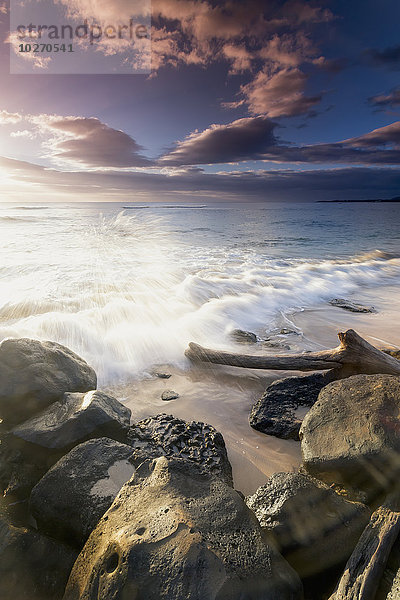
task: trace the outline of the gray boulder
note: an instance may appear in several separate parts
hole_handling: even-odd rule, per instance
[[[399,457],[400,447],[400,377],[388,375],[357,375],[338,381],[332,382],[322,390],[317,401],[305,417],[300,432],[303,465],[307,472],[329,483],[348,485],[365,492],[369,501],[373,501],[381,493],[386,493],[398,484],[400,469]]]
[[[160,414],[132,425],[127,436],[127,441],[135,450],[136,461],[152,459],[162,456],[180,458],[193,461],[205,467],[212,473],[219,476],[229,485],[233,485],[232,470],[228,457],[223,437],[213,426],[198,422],[188,422],[170,415]]]
[[[5,600],[57,600],[62,598],[69,575],[77,556],[74,550],[32,529],[12,525],[7,516],[0,510],[0,599]]]
[[[368,523],[371,512],[365,505],[347,500],[321,482],[309,476],[297,473],[276,473],[269,478],[266,484],[262,486],[251,496],[246,499],[247,504],[255,513],[261,525],[272,537],[278,549],[302,578],[314,576],[343,563],[349,558],[364,528]]]
[[[83,392],[96,388],[97,380],[94,370],[81,358],[67,348],[54,342],[42,341],[24,339],[5,339],[0,344],[0,418],[9,423],[19,423],[44,409],[52,403],[60,399],[66,391]]]
[[[81,393],[66,393],[60,401],[54,403],[41,413],[13,429],[10,434],[15,444],[19,446],[25,454],[35,453],[39,459],[42,455],[46,458],[53,455],[60,457],[78,444],[92,438],[104,436],[123,441],[129,426],[131,411],[116,399],[101,392],[93,390],[85,394]]]
[[[126,484],[89,538],[74,566],[65,591],[64,600],[87,600],[121,598],[144,598],[148,600],[249,600],[297,600],[302,598],[301,584],[297,575],[275,549],[265,543],[261,529],[253,513],[247,508],[239,494],[222,481],[189,461],[171,460],[161,457],[153,462],[153,470],[147,478],[136,484],[134,479]]]
[[[303,419],[296,416],[296,410],[301,406],[311,406],[315,403],[322,388],[330,382],[332,376],[329,372],[324,374],[320,373],[295,377],[289,377],[275,381],[267,387],[263,395],[253,406],[248,419],[251,427],[263,433],[283,439],[299,439],[299,431]]]
[[[82,547],[104,513],[108,510],[122,486],[131,478],[135,470],[132,460],[133,451],[131,447],[107,438],[101,438],[88,441],[77,446],[55,464],[31,491],[30,508],[40,530],[61,540]]]

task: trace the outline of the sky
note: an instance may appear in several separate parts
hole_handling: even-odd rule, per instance
[[[400,36],[398,30],[400,7],[398,0],[277,1],[273,0],[152,0],[78,0],[22,0],[0,1],[0,192],[2,201],[102,201],[137,202],[168,201],[288,201],[387,198],[400,195]],[[34,36],[17,37],[16,23],[48,23],[54,7],[74,26],[85,21],[102,28],[102,37],[90,44],[87,39],[73,39],[75,54],[18,52],[19,43],[40,41]],[[148,35],[134,42],[105,38],[106,27],[128,22],[133,17],[148,28]]]

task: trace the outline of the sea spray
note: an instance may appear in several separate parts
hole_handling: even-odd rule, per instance
[[[232,244],[223,239],[214,244],[196,244],[194,236],[207,236],[209,228],[202,222],[193,222],[192,240],[180,234],[178,216],[172,222],[149,211],[109,212],[94,218],[89,208],[83,208],[62,219],[55,209],[39,220],[35,217],[28,226],[23,222],[4,225],[1,249],[0,316],[0,337],[28,337],[58,341],[83,356],[98,371],[100,385],[122,381],[142,375],[156,363],[168,363],[185,367],[184,351],[189,341],[223,349],[233,349],[229,332],[235,328],[251,330],[263,336],[279,322],[280,317],[329,300],[333,297],[354,295],[362,288],[400,282],[400,258],[378,251],[335,259],[275,257],[246,240]]]

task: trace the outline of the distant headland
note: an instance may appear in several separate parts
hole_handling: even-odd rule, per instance
[[[353,200],[355,199],[333,200],[324,200],[316,201],[319,203],[362,203],[360,202],[365,203],[366,202],[371,203],[376,202],[381,203],[396,202],[400,202],[400,196],[398,196],[388,199],[359,199]]]

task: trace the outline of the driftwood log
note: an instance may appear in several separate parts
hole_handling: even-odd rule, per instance
[[[369,374],[385,374],[400,375],[400,361],[371,345],[350,328],[346,332],[338,334],[340,345],[333,349],[315,352],[297,354],[267,355],[262,356],[238,354],[208,349],[191,342],[185,354],[190,360],[255,369],[308,371],[349,368],[358,373]]]
[[[394,495],[374,512],[369,523],[362,534],[357,545],[347,563],[343,574],[335,591],[329,600],[374,600],[388,559],[393,546],[400,532],[400,514],[399,495]]]

